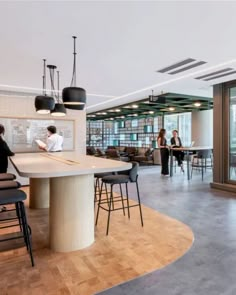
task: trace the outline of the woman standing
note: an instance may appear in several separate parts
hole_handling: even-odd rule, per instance
[[[4,126],[0,124],[0,173],[5,173],[7,172],[8,164],[8,156],[13,156],[14,154],[9,148],[7,144],[4,140],[3,138],[5,131],[5,130]]]
[[[161,174],[166,176],[169,175],[169,151],[166,138],[165,139],[166,131],[165,129],[160,129],[160,131],[157,139],[158,145],[159,149],[160,147],[161,159],[162,168],[161,170]]]

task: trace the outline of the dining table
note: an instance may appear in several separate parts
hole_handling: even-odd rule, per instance
[[[194,153],[195,152],[207,150],[213,150],[213,147],[211,146],[194,146],[190,147],[170,147],[170,177],[174,176],[173,175],[173,160],[174,156],[173,155],[173,151],[181,151],[185,152],[185,156],[187,167],[187,179],[190,180],[190,163],[191,159],[190,155]]]
[[[91,245],[95,241],[94,226],[94,174],[99,173],[114,172],[128,170],[132,168],[132,164],[125,162],[84,155],[76,151],[69,152],[44,153],[20,153],[10,158],[12,163],[20,176],[30,178],[30,183],[29,206],[32,209],[49,208],[49,246],[53,251],[62,252],[68,252],[82,249]]]

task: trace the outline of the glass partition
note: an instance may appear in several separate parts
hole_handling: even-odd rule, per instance
[[[236,87],[231,87],[229,90],[229,169],[228,173],[229,177],[229,180],[234,181],[236,181]]]
[[[178,129],[178,114],[174,114],[172,115],[168,115],[164,116],[164,127],[166,130],[166,134],[167,144],[170,144],[170,140],[172,136],[172,132],[174,129]]]
[[[179,132],[179,135],[181,139],[183,146],[190,146],[192,141],[191,136],[192,136],[191,131],[191,113],[189,112],[190,113],[185,113],[179,114],[179,124],[178,128]]]

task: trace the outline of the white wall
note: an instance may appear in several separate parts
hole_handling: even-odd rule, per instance
[[[36,113],[34,106],[34,97],[21,97],[1,96],[0,94],[0,117],[12,117],[37,118],[37,119],[41,118],[48,119],[46,118],[52,119],[51,115],[40,115]],[[86,152],[86,112],[84,111],[71,110],[67,110],[67,116],[62,119],[70,119],[75,120],[75,149],[79,151],[80,153],[85,154]]]
[[[212,146],[213,148],[213,110],[207,110],[205,111],[193,111],[192,114],[192,141],[195,141],[195,146]]]

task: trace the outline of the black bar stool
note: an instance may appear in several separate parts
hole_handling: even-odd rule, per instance
[[[13,189],[17,189],[21,187],[21,184],[19,182],[11,180],[7,180],[3,181],[0,181],[0,191],[2,190]],[[4,206],[0,206],[0,212],[5,211],[13,211],[11,210],[6,210],[8,209]],[[16,209],[17,211],[17,208]]]
[[[102,178],[102,185],[101,190],[105,183],[105,187],[107,196],[107,200],[102,200],[101,194],[100,194],[98,203],[98,207],[96,219],[96,224],[97,226],[99,216],[99,212],[100,208],[107,211],[108,213],[107,225],[106,236],[109,232],[109,228],[110,218],[111,212],[118,210],[123,210],[123,214],[125,215],[125,209],[129,210],[128,211],[128,217],[130,220],[130,208],[133,207],[139,206],[141,224],[143,227],[143,221],[141,205],[139,190],[138,183],[138,162],[132,162],[132,167],[129,171],[120,172],[119,174],[106,176]],[[138,204],[131,205],[129,204],[128,183],[136,183],[137,196],[138,198]],[[120,190],[121,195],[116,197],[113,196],[113,186],[119,184]],[[121,184],[125,184],[126,192],[126,197],[123,196],[122,188]],[[107,189],[107,184],[110,184],[111,188],[110,193],[110,197],[108,196]],[[114,208],[114,202],[121,202],[122,206]],[[126,207],[124,201],[128,202]],[[104,207],[105,204],[108,207]]]
[[[101,184],[101,179],[106,176],[112,175],[112,173],[109,172],[105,173],[95,173],[94,176],[95,180],[94,191],[94,207],[99,198],[100,194],[104,193],[103,192],[101,185],[102,183]]]
[[[12,180],[16,179],[16,176],[14,174],[8,173],[0,173],[0,181],[5,181]]]
[[[13,224],[9,223],[14,219],[9,219],[8,217],[4,218],[1,218],[0,223],[0,230],[2,229],[19,226],[21,230],[17,233],[13,232],[14,233],[0,235],[0,242],[4,242],[17,239],[23,238],[31,259],[31,263],[33,267],[34,265],[34,261],[32,251],[31,234],[31,230],[27,222],[26,214],[25,211],[24,202],[23,202],[26,198],[26,193],[20,190],[16,189],[9,189],[5,190],[1,190],[0,193],[0,206],[3,205],[10,205],[14,204],[17,209],[19,216],[14,218],[19,220],[19,222]],[[0,215],[5,214],[5,212],[0,214]]]

